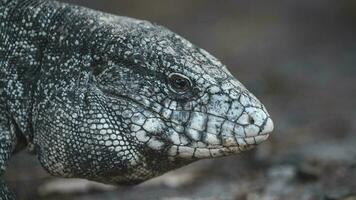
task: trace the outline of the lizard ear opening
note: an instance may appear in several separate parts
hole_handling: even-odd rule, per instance
[[[108,67],[107,66],[107,62],[105,62],[105,58],[99,56],[95,58],[93,58],[92,69],[92,73],[95,77],[100,76],[105,72]]]
[[[105,70],[105,68],[102,64],[101,66],[101,63],[95,63],[92,67],[92,72],[95,77],[102,75]]]

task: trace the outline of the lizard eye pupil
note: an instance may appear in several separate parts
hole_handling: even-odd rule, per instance
[[[189,78],[181,74],[173,73],[169,75],[169,80],[170,88],[175,92],[180,93],[184,93],[190,89],[191,87],[191,82]]]

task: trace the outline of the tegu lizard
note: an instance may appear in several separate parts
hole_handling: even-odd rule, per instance
[[[52,175],[63,177],[77,177],[112,184],[136,184],[201,159],[232,155],[251,148],[267,139],[273,128],[273,123],[263,104],[238,81],[222,63],[204,50],[197,47],[185,39],[162,26],[146,21],[99,12],[90,9],[49,0],[0,0],[0,165],[2,178],[8,161],[13,154],[29,146],[35,151],[42,166]],[[1,199],[14,199],[13,195],[1,177],[0,189]]]

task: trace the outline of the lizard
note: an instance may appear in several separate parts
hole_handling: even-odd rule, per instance
[[[197,160],[232,155],[248,150],[267,139],[274,128],[273,122],[264,105],[241,83],[229,72],[228,68],[212,55],[165,27],[148,21],[110,14],[83,7],[50,0],[0,0],[0,160],[0,199],[9,200],[16,199],[3,178],[9,160],[14,154],[27,148],[35,152],[43,168],[52,175],[60,177],[76,177],[116,185],[134,185],[191,163]]]

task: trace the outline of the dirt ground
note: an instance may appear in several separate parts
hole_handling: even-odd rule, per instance
[[[356,200],[356,7],[356,2],[347,0],[314,0],[284,1],[196,0],[167,1],[163,0],[139,1],[105,0],[101,1],[89,0],[71,2],[117,14],[150,20],[166,26],[220,58],[236,76],[242,82],[266,105],[276,125],[275,131],[269,140],[253,150],[236,156],[198,162],[135,187],[112,187],[76,179],[63,179],[53,178],[43,171],[35,157],[24,153],[15,156],[10,165],[6,176],[20,199],[65,200],[103,199],[186,200],[195,199],[210,200]]]

